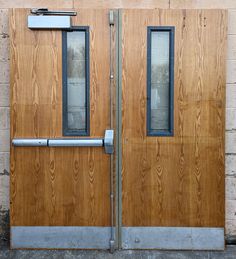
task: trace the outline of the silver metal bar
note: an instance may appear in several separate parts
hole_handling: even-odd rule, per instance
[[[87,147],[98,147],[103,146],[103,140],[102,138],[100,139],[49,139],[48,142],[48,146],[51,147]]]
[[[106,130],[104,140],[105,152],[111,154],[110,161],[110,197],[111,225],[111,229],[110,248],[110,252],[114,254],[115,248],[115,242],[114,221],[114,177],[113,168],[114,156],[113,158],[114,146],[113,142],[114,140],[114,131],[112,130]],[[113,56],[113,39],[114,17],[114,11],[110,9],[109,13],[110,37],[109,41],[110,53],[110,86],[109,84],[110,90],[110,127],[113,128],[113,90],[114,74],[114,70],[113,65],[114,67]]]
[[[12,142],[13,145],[16,146],[47,146],[47,141],[49,140],[45,139],[13,139]]]
[[[13,139],[11,143],[15,146],[39,146],[58,147],[103,147],[103,145],[105,149],[105,153],[110,154],[112,154],[114,150],[114,146],[113,142],[114,138],[114,131],[112,130],[106,130],[105,133],[105,137],[103,138],[92,138],[66,139],[23,139],[25,138],[19,139]]]
[[[117,124],[116,128],[117,128],[116,138],[117,170],[117,179],[118,177],[117,186],[118,197],[117,200],[118,207],[117,210],[117,215],[118,227],[117,232],[118,244],[118,248],[121,249],[122,245],[122,23],[123,25],[122,18],[122,9],[118,9],[118,27],[117,32],[118,36],[118,41],[117,52],[118,50],[117,59],[117,89],[117,113],[116,111],[117,121],[116,119]]]
[[[77,12],[73,11],[68,11],[52,10],[50,11],[46,8],[33,8],[32,10],[31,8],[31,13],[37,15],[59,15],[72,16],[76,16],[77,14]]]
[[[71,17],[69,16],[45,16],[41,15],[37,16],[30,15],[29,17],[28,15],[28,28],[33,29],[59,29],[70,28],[71,26]]]

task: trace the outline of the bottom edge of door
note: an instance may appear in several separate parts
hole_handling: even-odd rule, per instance
[[[122,249],[152,249],[175,250],[224,250],[225,246],[224,232],[224,228],[192,227],[122,227]]]
[[[54,226],[15,226],[11,228],[11,249],[23,249],[25,248],[30,249],[109,249],[110,245],[111,231],[111,227],[88,227]]]
[[[121,249],[145,249],[180,250],[224,250],[225,246],[224,228],[194,227],[121,227]],[[11,226],[11,248],[16,249],[110,249],[111,227],[86,227],[52,226]]]

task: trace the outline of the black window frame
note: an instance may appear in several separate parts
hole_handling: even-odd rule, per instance
[[[148,26],[147,29],[147,136],[174,136],[174,45],[175,27],[173,26]],[[169,32],[170,37],[169,44],[169,130],[162,130],[152,129],[151,126],[151,68],[152,62],[151,58],[152,46],[151,44],[152,40],[152,32],[159,32],[157,31],[163,32],[161,31],[165,31]]]
[[[63,134],[65,136],[89,136],[90,134],[90,70],[89,72],[90,63],[89,56],[90,58],[89,47],[90,49],[89,42],[89,26],[74,26],[69,29],[63,30],[62,33],[62,80],[63,84],[62,89],[63,89],[62,93],[63,97],[62,99],[63,105],[63,116],[62,120]],[[86,124],[85,122],[86,128],[87,129],[83,130],[73,130],[68,128],[68,99],[67,76],[67,32],[72,32],[74,31],[81,31],[85,32],[85,81],[86,95],[85,106],[86,112],[85,116]]]

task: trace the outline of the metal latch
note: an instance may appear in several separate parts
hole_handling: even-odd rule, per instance
[[[105,133],[104,141],[105,153],[112,154],[114,151],[114,130],[106,130]]]

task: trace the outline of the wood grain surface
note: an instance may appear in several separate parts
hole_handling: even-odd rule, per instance
[[[224,227],[224,144],[225,78],[225,59],[227,16],[226,12],[221,10],[123,10],[122,21],[122,180],[122,218],[124,226],[205,226]],[[110,226],[109,186],[109,175],[110,157],[100,148],[11,148],[11,226],[18,226]],[[62,97],[61,66],[62,58],[61,31],[32,31],[27,28],[26,17],[30,10],[16,9],[11,12],[10,20],[11,34],[11,138],[35,137],[62,137]],[[175,40],[174,137],[146,137],[146,79],[147,27],[149,26],[171,25],[176,27]],[[79,15],[73,18],[73,25],[90,26],[90,107],[91,137],[100,137],[104,135],[104,130],[110,127],[109,70],[109,39],[108,10],[85,10],[79,10]]]
[[[73,148],[15,147],[11,146],[11,226],[110,226],[110,156],[105,153],[103,148]],[[11,138],[62,138],[62,32],[58,30],[29,30],[26,23],[29,10],[23,9],[13,9],[10,16],[11,40]],[[106,128],[110,128],[109,53],[109,35],[108,10],[79,10],[79,15],[73,18],[73,25],[90,26],[90,137],[103,137]]]
[[[123,226],[147,226],[224,227],[224,137],[225,115],[225,65],[227,22],[227,13],[223,10],[130,10],[122,10],[122,169],[122,220]],[[146,128],[147,73],[147,26],[175,26],[174,107],[174,137],[147,137]]]

